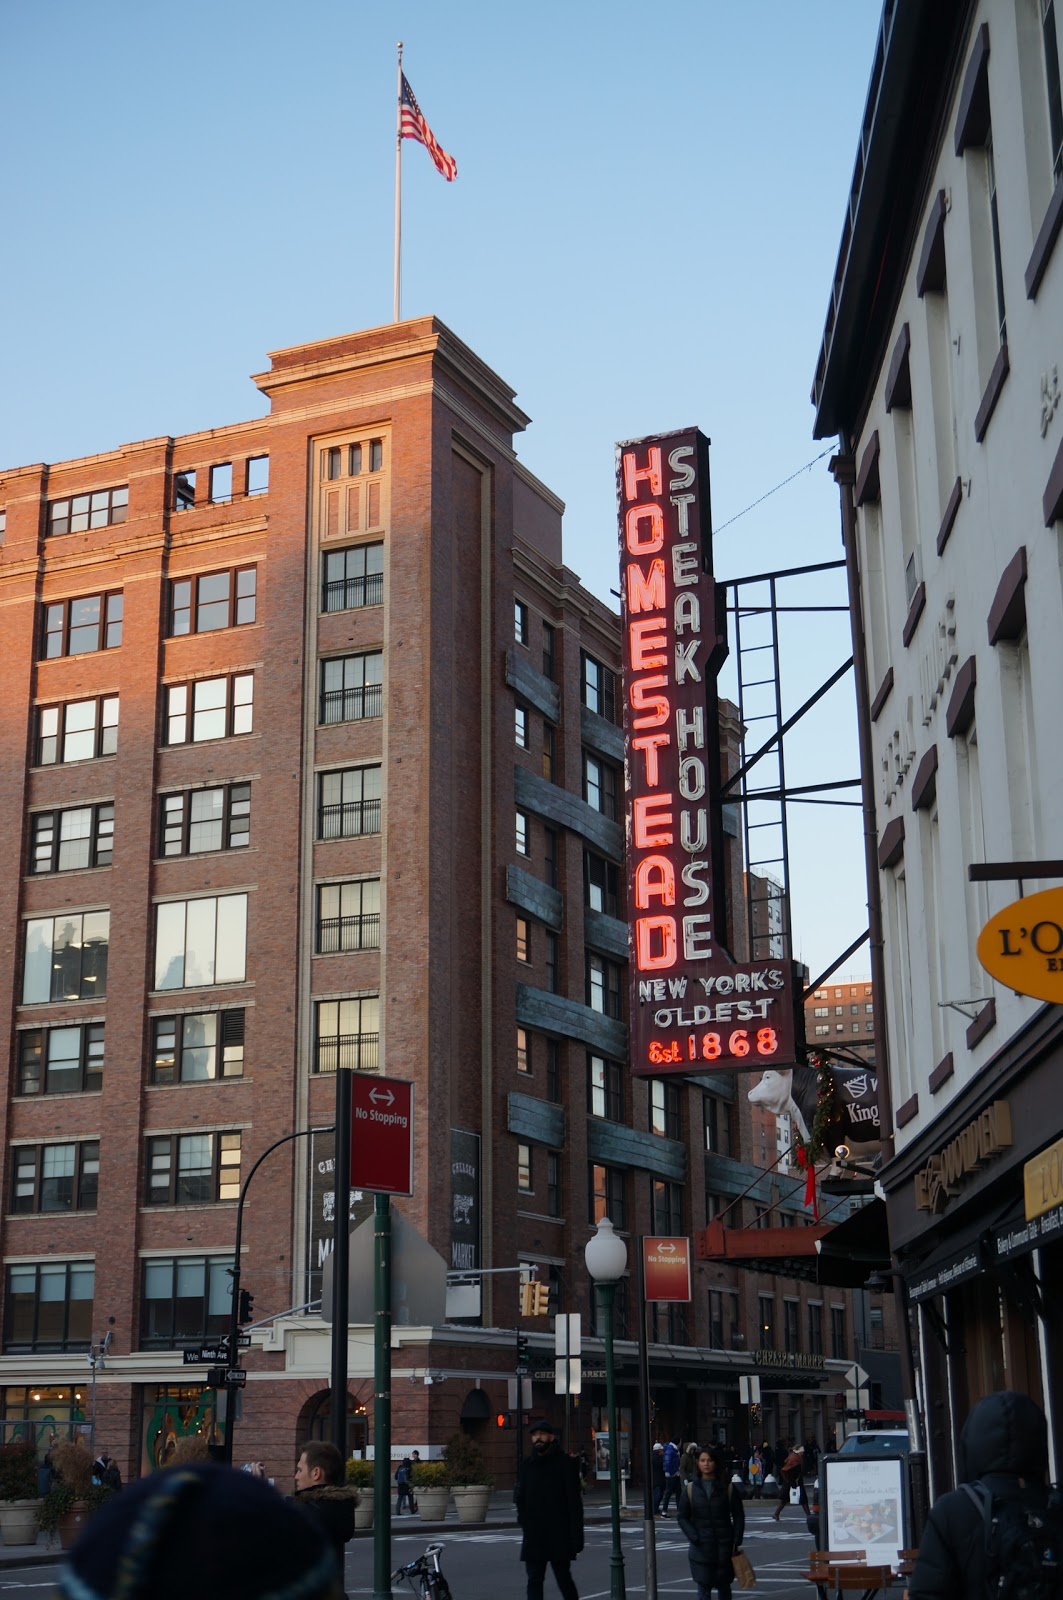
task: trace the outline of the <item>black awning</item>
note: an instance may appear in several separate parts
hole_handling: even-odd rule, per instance
[[[888,1271],[891,1265],[886,1203],[878,1197],[854,1212],[817,1241],[819,1260],[818,1282],[837,1287],[863,1287],[871,1273]]]
[[[475,1387],[465,1397],[460,1415],[460,1421],[467,1422],[483,1420],[492,1415],[492,1411],[487,1394],[481,1389]]]

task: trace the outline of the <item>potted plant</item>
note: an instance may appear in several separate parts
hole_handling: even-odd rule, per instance
[[[38,1524],[42,1531],[58,1534],[61,1546],[66,1550],[75,1542],[92,1511],[112,1492],[92,1485],[93,1467],[91,1454],[80,1438],[75,1440],[61,1439],[54,1442],[49,1453],[52,1466],[56,1476],[41,1504],[38,1513]]]
[[[444,1461],[449,1486],[453,1494],[460,1523],[481,1523],[486,1521],[493,1479],[486,1469],[486,1464],[480,1448],[468,1434],[460,1431],[453,1435],[444,1450]]]
[[[424,1521],[441,1521],[445,1519],[450,1490],[446,1464],[442,1461],[415,1462],[410,1473],[419,1514]]]
[[[355,1507],[355,1528],[369,1529],[373,1527],[375,1463],[358,1457],[348,1459],[346,1463],[346,1482],[357,1489],[358,1495]]]
[[[23,1545],[36,1543],[38,1529],[37,1514],[41,1501],[38,1495],[38,1476],[36,1452],[33,1444],[23,1440],[0,1446],[0,1537],[5,1545]]]

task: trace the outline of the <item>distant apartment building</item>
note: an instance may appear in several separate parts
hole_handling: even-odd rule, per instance
[[[806,1039],[811,1048],[837,1049],[849,1056],[857,1056],[870,1061],[874,1056],[874,1005],[871,981],[855,982],[830,982],[815,991],[813,996],[805,1002]]]

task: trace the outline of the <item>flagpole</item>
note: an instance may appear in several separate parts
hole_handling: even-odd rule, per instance
[[[397,124],[395,183],[394,265],[393,314],[393,321],[397,323],[400,319],[400,264],[401,242],[401,151],[402,139],[401,116],[402,84],[402,58],[403,44],[399,40],[398,47]]]

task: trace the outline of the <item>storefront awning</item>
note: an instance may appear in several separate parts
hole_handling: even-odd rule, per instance
[[[819,1280],[839,1287],[862,1287],[873,1272],[888,1271],[891,1265],[886,1206],[883,1200],[875,1198],[831,1229],[823,1239],[817,1243],[817,1250],[828,1274]]]
[[[701,1259],[724,1260],[749,1269],[775,1270],[827,1286],[842,1287],[862,1287],[872,1272],[888,1270],[890,1259],[885,1202],[876,1199],[836,1225],[822,1224],[789,1228],[729,1229],[717,1220],[696,1236],[696,1255]]]

